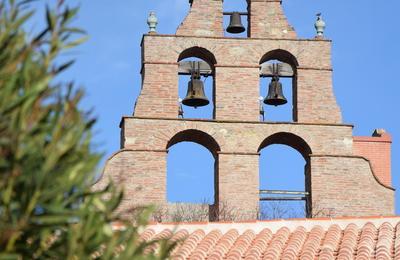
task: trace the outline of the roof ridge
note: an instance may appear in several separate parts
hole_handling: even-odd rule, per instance
[[[198,229],[201,229],[207,232],[216,229],[225,232],[233,228],[238,230],[239,234],[243,234],[247,230],[252,230],[257,233],[266,228],[270,229],[274,233],[278,231],[282,227],[287,227],[292,232],[301,226],[305,228],[308,233],[311,229],[317,225],[321,226],[323,230],[328,230],[329,226],[336,224],[343,230],[350,224],[355,224],[358,228],[362,228],[365,224],[370,223],[377,227],[386,222],[395,227],[400,221],[400,216],[394,216],[388,217],[378,216],[376,217],[350,217],[328,218],[304,219],[286,219],[262,221],[249,221],[227,222],[206,222],[172,223],[152,223],[148,225],[148,228],[153,228],[156,232],[161,231],[166,228],[177,231],[184,229],[192,232]]]

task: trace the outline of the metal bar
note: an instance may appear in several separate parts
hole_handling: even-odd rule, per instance
[[[260,77],[265,78],[270,78],[274,76],[275,75],[269,74],[261,74],[260,72]],[[281,78],[293,78],[293,76],[281,75],[278,76]]]
[[[208,71],[204,71],[200,70],[200,75],[203,76],[211,76],[212,74],[212,73]],[[186,75],[190,76],[191,74],[192,73],[186,72],[179,72],[178,70],[178,75]]]
[[[307,198],[305,197],[266,197],[264,198],[260,198],[260,201],[300,201],[307,200]]]
[[[260,190],[259,193],[262,194],[269,194],[286,195],[309,195],[309,192],[299,191],[295,191],[277,190]]]
[[[223,15],[231,15],[235,12],[223,12]],[[239,13],[241,15],[246,16],[249,14],[246,12],[236,12]]]

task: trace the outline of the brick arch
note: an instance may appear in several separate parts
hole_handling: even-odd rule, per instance
[[[279,144],[288,146],[294,149],[300,153],[303,157],[306,163],[304,170],[304,183],[305,191],[309,193],[305,201],[306,213],[306,217],[311,217],[312,209],[312,201],[311,182],[311,178],[310,155],[313,153],[310,147],[304,139],[299,136],[292,133],[286,132],[279,132],[269,136],[263,140],[258,149],[258,152],[267,147],[274,144]]]
[[[210,77],[212,81],[211,86],[211,95],[210,93],[211,98],[207,97],[213,101],[210,105],[212,105],[212,113],[206,118],[213,119],[215,118],[216,110],[215,112],[216,106],[216,91],[215,82],[216,84],[215,77],[215,65],[217,61],[214,54],[208,50],[204,48],[197,46],[193,47],[191,47],[186,49],[181,52],[178,58],[178,62],[184,59],[189,58],[198,58],[202,60],[207,63],[210,67],[212,72],[211,73]],[[181,89],[180,83],[178,89]]]
[[[263,55],[261,59],[260,60],[260,64],[264,63],[270,60],[278,60],[282,62],[287,63],[291,65],[295,73],[296,73],[296,69],[299,65],[299,64],[296,57],[291,53],[288,51],[281,49],[274,49],[276,50],[272,50]]]
[[[205,48],[197,46],[193,46],[195,47],[188,48],[181,52],[178,58],[178,62],[184,59],[193,57],[201,59],[208,63],[211,67],[213,70],[216,63],[217,65],[217,61],[214,54]]]
[[[178,143],[187,141],[188,142],[193,142],[201,145],[208,149],[216,159],[218,154],[218,153],[221,149],[220,150],[220,146],[218,143],[212,136],[205,132],[199,130],[193,129],[188,129],[177,133],[169,140],[167,144],[166,149],[168,149],[172,146]]]
[[[296,150],[303,156],[306,161],[308,161],[311,154],[312,154],[312,150],[311,148],[305,140],[299,136],[292,133],[284,132],[280,132],[271,135],[264,139],[260,145],[258,149],[258,152],[270,145],[275,144],[281,144],[289,146]]]
[[[291,98],[293,106],[292,113],[292,118],[293,122],[297,122],[298,120],[298,100],[297,85],[298,87],[297,78],[297,69],[299,66],[297,59],[293,54],[288,51],[281,49],[277,49],[269,51],[263,55],[260,61],[260,65],[268,61],[272,60],[276,60],[289,64],[292,68],[293,72],[292,83],[292,96]]]

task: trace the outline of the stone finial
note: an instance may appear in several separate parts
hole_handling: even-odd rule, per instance
[[[156,33],[156,29],[158,22],[158,18],[156,16],[155,12],[150,12],[149,16],[147,20],[147,23],[149,27],[149,33]]]
[[[315,23],[315,28],[317,31],[317,38],[322,38],[324,35],[324,33],[326,26],[325,20],[324,22],[321,15],[321,13],[318,13],[317,16],[317,21]]]

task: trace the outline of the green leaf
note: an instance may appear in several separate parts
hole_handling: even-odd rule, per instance
[[[70,66],[74,64],[75,61],[73,60],[70,61],[63,64],[57,68],[56,67],[55,74],[57,74],[65,70],[70,67]]]
[[[36,216],[31,218],[31,220],[32,224],[39,225],[44,225],[42,226],[51,225],[55,225],[68,224],[74,222],[74,216],[68,215],[45,215],[41,216]]]
[[[22,256],[19,254],[14,254],[0,253],[0,260],[18,260],[22,259]]]
[[[0,259],[91,259],[96,255],[98,259],[161,259],[167,257],[172,248],[167,241],[139,241],[139,232],[146,224],[152,212],[152,208],[146,208],[137,218],[134,225],[118,216],[118,210],[123,198],[123,191],[110,182],[105,188],[94,191],[91,186],[94,174],[98,169],[98,163],[103,154],[93,151],[96,146],[92,140],[95,119],[90,112],[80,109],[84,91],[75,87],[72,79],[68,81],[55,75],[62,75],[73,63],[72,59],[59,65],[62,53],[86,41],[87,37],[81,37],[84,31],[69,25],[78,12],[78,8],[65,7],[62,0],[52,9],[51,5],[46,7],[43,19],[48,25],[33,36],[27,30],[35,11],[28,1],[0,0],[0,177]],[[114,231],[110,228],[113,222],[122,222],[125,226],[124,230]],[[149,247],[158,247],[156,252]]]
[[[86,31],[79,28],[71,27],[73,28],[65,28],[60,31],[65,32],[80,34],[86,34]]]
[[[55,21],[53,16],[52,15],[48,5],[46,5],[46,17],[48,29],[51,31],[53,31],[55,26]]]
[[[65,45],[63,47],[64,49],[68,49],[76,47],[87,41],[90,38],[86,36],[84,37],[82,37],[73,41],[69,42]]]

